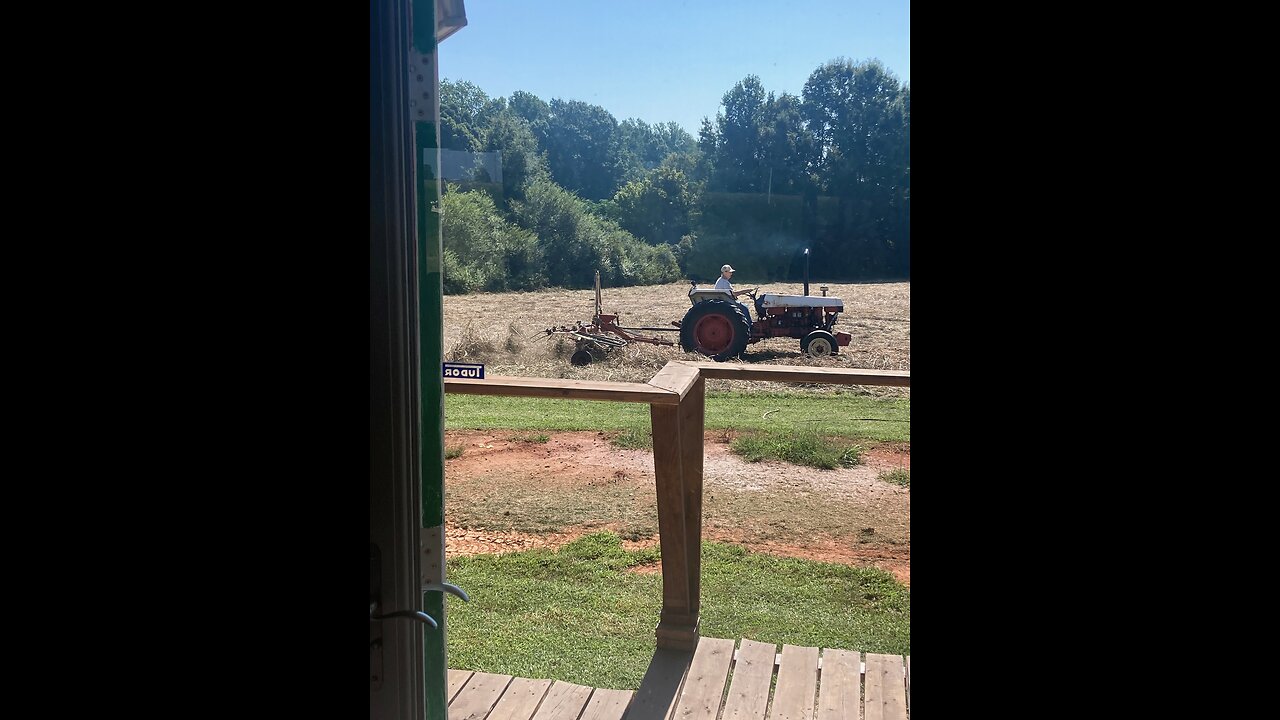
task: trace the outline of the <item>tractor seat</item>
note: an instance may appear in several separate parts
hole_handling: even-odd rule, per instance
[[[734,300],[732,294],[727,291],[710,288],[700,288],[694,287],[689,292],[691,303],[696,303],[703,300],[716,299]]]

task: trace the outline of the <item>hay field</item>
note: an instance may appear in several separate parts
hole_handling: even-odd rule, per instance
[[[446,296],[444,300],[444,359],[485,363],[487,374],[636,382],[646,382],[671,359],[706,360],[702,356],[681,351],[677,332],[635,334],[658,335],[677,343],[672,347],[633,343],[585,367],[572,366],[568,359],[575,346],[568,338],[548,338],[543,331],[550,327],[590,322],[593,313],[594,290],[549,289],[533,292],[492,293]],[[772,338],[750,345],[739,362],[807,366],[910,370],[910,282],[847,284],[829,283],[828,295],[842,298],[846,307],[834,329],[852,334],[851,344],[834,357],[815,359],[801,355],[798,339]],[[620,315],[619,324],[625,327],[671,327],[670,322],[681,319],[690,306],[687,281],[661,285],[602,289],[602,312]],[[775,391],[804,390],[793,384],[708,380],[708,390]],[[800,283],[767,283],[759,291],[800,295],[804,291]],[[909,389],[868,387],[860,390],[873,395],[909,395]],[[755,287],[752,283],[735,282],[735,289]],[[810,293],[818,296],[820,283],[813,282]]]

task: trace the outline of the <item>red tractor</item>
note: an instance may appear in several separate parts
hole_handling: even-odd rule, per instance
[[[838,316],[844,309],[842,299],[826,296],[827,287],[822,287],[823,297],[810,297],[809,292],[809,249],[805,248],[803,296],[771,294],[756,295],[758,288],[747,291],[756,306],[757,318],[753,324],[746,306],[737,302],[730,291],[711,288],[699,289],[694,282],[688,294],[693,305],[679,324],[682,348],[687,352],[696,352],[720,361],[739,356],[748,344],[772,337],[790,337],[800,340],[802,352],[815,358],[837,354],[839,346],[848,346],[852,337],[846,332],[832,332]]]
[[[800,340],[802,352],[815,358],[837,354],[839,346],[849,346],[852,336],[844,332],[834,332],[834,325],[844,308],[842,299],[826,296],[826,286],[822,287],[823,297],[809,296],[807,252],[803,296],[766,293],[756,296],[756,288],[747,292],[755,303],[757,319],[753,322],[746,306],[737,302],[730,291],[699,287],[694,282],[688,294],[693,305],[682,320],[670,323],[679,328],[681,348],[721,361],[740,356],[748,345],[771,337],[790,337]],[[574,338],[577,348],[570,361],[577,366],[589,364],[593,358],[635,341],[661,345],[675,345],[670,341],[658,337],[635,335],[633,331],[675,332],[672,328],[652,327],[623,327],[618,324],[619,316],[602,314],[600,276],[597,270],[595,281],[595,314],[590,325],[579,322],[573,327],[552,327],[545,331],[547,335],[566,335]]]
[[[842,300],[834,297],[809,297],[807,282],[804,296],[784,295],[765,293],[757,297],[755,288],[747,294],[754,300],[757,318],[753,323],[745,306],[735,301],[729,291],[693,286],[689,292],[692,306],[680,323],[681,347],[688,352],[696,352],[720,361],[739,356],[749,344],[771,337],[789,337],[799,339],[802,351],[810,356],[821,357],[836,354],[839,346],[848,346],[852,336],[845,332],[832,332],[838,316],[844,310]]]

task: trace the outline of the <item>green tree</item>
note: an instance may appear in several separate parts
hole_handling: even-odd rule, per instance
[[[714,122],[704,120],[699,136],[699,148],[704,158],[705,191],[701,193],[693,239],[682,246],[680,261],[691,276],[708,277],[707,268],[717,268],[726,261],[743,271],[739,278],[756,277],[762,280],[791,279],[791,257],[805,248],[816,228],[811,195],[814,190],[809,168],[814,145],[806,129],[800,99],[792,95],[768,93],[755,75],[746,77],[725,94]]]
[[[611,197],[619,186],[623,171],[617,123],[614,117],[602,107],[581,102],[553,99],[549,105],[551,114],[546,148],[549,168],[553,179],[563,187],[589,200],[599,200]]]
[[[652,126],[659,155],[664,158],[673,153],[680,154],[689,153],[696,149],[696,140],[679,123],[671,121]]]
[[[612,220],[592,214],[586,201],[550,180],[539,180],[528,184],[523,201],[512,203],[517,222],[537,235],[544,258],[548,281],[552,285],[581,288],[590,286],[598,268],[604,281],[613,286],[669,282],[679,278],[679,269],[670,248],[650,246],[637,239]]]
[[[771,92],[764,107],[759,154],[761,161],[760,176],[766,181],[766,192],[791,195],[800,194],[811,184],[808,168],[815,146],[812,136],[805,127],[800,98],[785,93],[776,99]]]
[[[705,120],[700,135],[699,147],[710,157],[709,189],[727,192],[800,194],[810,185],[809,166],[814,150],[814,143],[806,128],[801,99],[785,93],[780,96],[765,92],[758,77],[752,75],[737,83],[722,98],[723,111],[718,113],[714,125]]]
[[[506,101],[501,98],[491,98],[473,83],[466,81],[452,81],[442,78],[440,88],[440,118],[441,148],[450,150],[477,151],[480,147],[483,133],[494,117],[506,109]]]
[[[714,132],[714,145],[712,187],[729,192],[765,192],[766,188],[761,182],[761,149],[767,99],[764,89],[758,77],[751,75],[736,84],[722,98],[723,112],[718,112]]]
[[[816,69],[804,86],[803,111],[816,144],[815,165],[822,190],[838,199],[838,218],[829,235],[840,246],[827,254],[850,260],[846,271],[867,275],[901,271],[894,267],[895,245],[910,244],[907,204],[909,197],[909,97],[894,76],[877,59],[856,63],[839,58]]]
[[[891,240],[894,257],[894,270],[898,273],[905,273],[909,278],[910,261],[910,85],[904,85],[899,100],[902,109],[903,123],[901,128],[902,136],[902,157],[903,165],[899,188],[895,195],[893,203],[896,214],[896,222]]]
[[[467,151],[474,151],[478,145],[478,129],[474,126],[481,109],[491,100],[477,85],[466,81],[453,81],[442,79],[440,85],[440,121],[441,147],[445,149]]]
[[[696,194],[683,172],[669,165],[665,164],[656,168],[642,179],[625,185],[612,199],[617,210],[619,223],[626,230],[652,244],[663,243],[673,245],[679,243],[682,237],[690,233],[696,205]]]
[[[625,179],[629,182],[641,179],[650,171],[658,167],[671,154],[686,154],[696,151],[696,144],[692,136],[677,123],[669,122],[651,125],[640,119],[627,119],[618,124],[620,149]]]
[[[444,251],[444,282],[446,294],[480,291],[500,291],[542,288],[545,284],[544,263],[536,235],[505,220],[491,197],[483,191],[460,192],[455,184],[441,197],[440,206]]]
[[[532,94],[524,91],[515,91],[510,98],[508,105],[511,111],[526,121],[540,148],[545,152],[548,146],[551,120],[551,110],[549,104]]]
[[[546,160],[527,121],[507,108],[493,117],[489,125],[482,130],[479,146],[484,152],[498,152],[501,158],[503,194],[507,198],[522,198],[525,186],[531,181],[547,177]]]
[[[709,189],[719,189],[712,179],[717,174],[715,170],[715,162],[719,155],[718,151],[719,139],[715,126],[710,119],[704,117],[701,122],[697,143],[697,152],[693,155],[694,161],[693,171],[687,173],[691,180],[702,184]]]

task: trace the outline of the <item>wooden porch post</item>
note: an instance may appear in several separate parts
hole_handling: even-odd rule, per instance
[[[703,384],[696,368],[670,363],[649,384],[678,393],[681,401],[676,405],[650,404],[654,449],[655,475],[663,576],[663,606],[656,634],[658,648],[692,651],[696,648],[699,634],[701,525],[704,405]]]
[[[697,642],[698,622],[700,610],[700,571],[703,486],[704,380],[699,376],[679,405],[684,503],[685,543],[688,560],[689,605],[694,624],[693,643]]]

